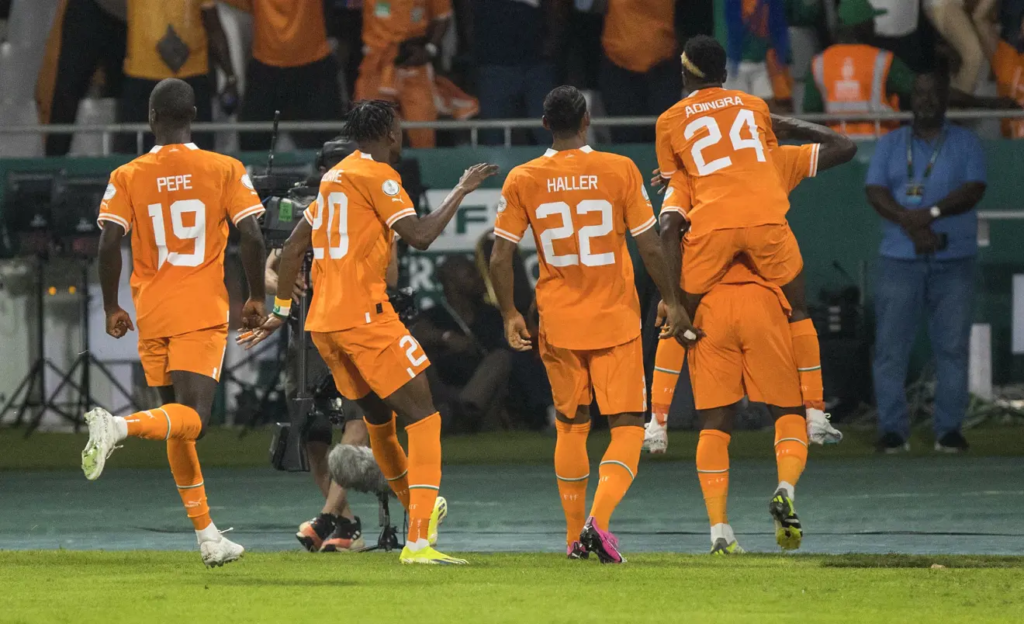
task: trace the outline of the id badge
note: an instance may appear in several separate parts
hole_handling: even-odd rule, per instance
[[[907,204],[913,206],[920,206],[923,200],[924,190],[924,185],[914,183],[908,183],[906,186],[905,199]]]
[[[374,7],[374,14],[376,18],[387,19],[391,17],[391,3],[387,1],[378,1]]]

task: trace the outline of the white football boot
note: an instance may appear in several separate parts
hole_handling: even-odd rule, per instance
[[[88,480],[95,480],[99,478],[103,471],[106,461],[116,448],[119,440],[113,416],[103,408],[98,407],[85,414],[84,418],[89,430],[90,438],[82,454],[82,470]]]
[[[806,420],[809,442],[820,445],[833,444],[838,444],[843,438],[843,434],[831,425],[830,420],[830,415],[818,409],[808,407],[806,410]]]
[[[645,426],[645,430],[643,446],[643,450],[653,454],[662,454],[666,453],[668,444],[667,427],[658,423],[657,419],[653,417]]]

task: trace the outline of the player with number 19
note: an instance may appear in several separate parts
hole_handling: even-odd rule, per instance
[[[307,250],[313,249],[313,297],[306,323],[316,347],[331,370],[339,393],[363,407],[373,454],[385,478],[410,515],[409,532],[399,561],[412,564],[463,564],[467,562],[436,551],[437,525],[447,512],[445,500],[438,495],[441,477],[440,417],[434,406],[425,373],[430,364],[423,350],[392,308],[386,293],[386,274],[396,234],[415,249],[426,250],[451,220],[465,196],[498,170],[494,165],[479,164],[468,169],[454,189],[436,210],[420,219],[393,166],[401,157],[402,127],[393,105],[380,101],[358,102],[349,114],[343,134],[359,148],[323,176],[317,200],[305,212],[282,251],[278,282],[287,289],[276,296],[274,312],[259,328],[239,340],[251,348],[282,326],[290,311],[291,292]],[[395,412],[405,423],[409,448],[408,456],[397,440]]]
[[[615,537],[607,530],[610,517],[635,477],[643,438],[643,413],[646,408],[646,387],[642,357],[640,307],[626,240],[627,231],[634,239],[645,265],[669,306],[672,331],[662,337],[693,341],[698,336],[680,302],[675,278],[670,274],[660,250],[653,211],[637,165],[623,156],[595,151],[586,144],[589,116],[583,94],[565,85],[550,92],[544,102],[544,126],[554,134],[553,146],[542,156],[512,170],[505,181],[498,209],[490,271],[511,347],[522,351],[532,348],[532,340],[513,301],[512,255],[528,227],[532,229],[539,251],[540,277],[536,287],[540,325],[538,338],[540,354],[551,383],[556,412],[555,470],[567,526],[567,553],[570,558],[583,558],[593,552],[605,563],[623,562]],[[600,466],[600,481],[589,516],[584,515],[589,466],[585,442],[590,428],[589,407],[595,395],[601,412],[609,418],[612,440]]]
[[[196,113],[194,92],[186,82],[170,78],[157,84],[150,97],[150,123],[157,142],[152,151],[113,171],[97,217],[101,227],[99,267],[108,334],[119,339],[135,326],[118,302],[122,238],[130,232],[133,262],[131,289],[137,315],[140,359],[149,385],[157,388],[163,406],[120,418],[98,407],[85,415],[91,437],[82,455],[82,469],[89,480],[97,479],[118,442],[128,436],[165,441],[172,474],[197,536],[203,560],[207,565],[220,565],[239,559],[244,548],[224,538],[212,523],[196,448],[210,414],[227,344],[229,305],[223,267],[230,220],[241,232],[241,258],[251,294],[242,311],[242,327],[255,328],[264,318],[264,288],[262,270],[266,254],[257,218],[265,211],[240,161],[198,148],[191,142],[191,123]]]

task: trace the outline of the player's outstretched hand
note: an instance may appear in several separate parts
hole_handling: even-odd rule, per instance
[[[506,338],[510,347],[517,351],[529,351],[532,347],[532,339],[524,319],[521,314],[517,313],[505,320],[505,328]]]
[[[674,339],[687,347],[693,346],[699,340],[704,337],[704,332],[693,326],[689,315],[681,304],[666,307],[662,301],[659,305],[658,314],[661,328],[660,339]],[[665,307],[665,317],[662,316],[662,306]]]
[[[248,350],[268,338],[279,328],[284,324],[284,319],[272,314],[264,320],[262,324],[253,329],[241,332],[237,338],[236,343]]]
[[[242,315],[241,322],[243,330],[248,330],[260,327],[266,319],[265,305],[263,301],[250,299],[247,300],[242,309]]]
[[[471,192],[479,188],[483,181],[499,172],[499,166],[491,164],[481,163],[470,167],[465,171],[460,180],[458,186],[466,192]]]
[[[661,175],[660,168],[655,168],[652,173],[652,177],[650,180],[651,187],[655,189],[658,194],[664,194],[668,186],[667,182]]]
[[[109,335],[117,339],[121,338],[129,331],[134,331],[134,326],[128,313],[119,307],[114,310],[106,314],[106,330]]]

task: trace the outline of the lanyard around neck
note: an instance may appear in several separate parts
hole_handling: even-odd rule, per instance
[[[922,182],[927,181],[933,169],[944,143],[946,134],[945,130],[941,131],[937,144],[927,164],[923,175]],[[911,133],[906,143],[907,147],[906,153],[907,167],[907,176],[909,180],[914,178],[913,157],[913,148],[914,136],[912,128]]]

